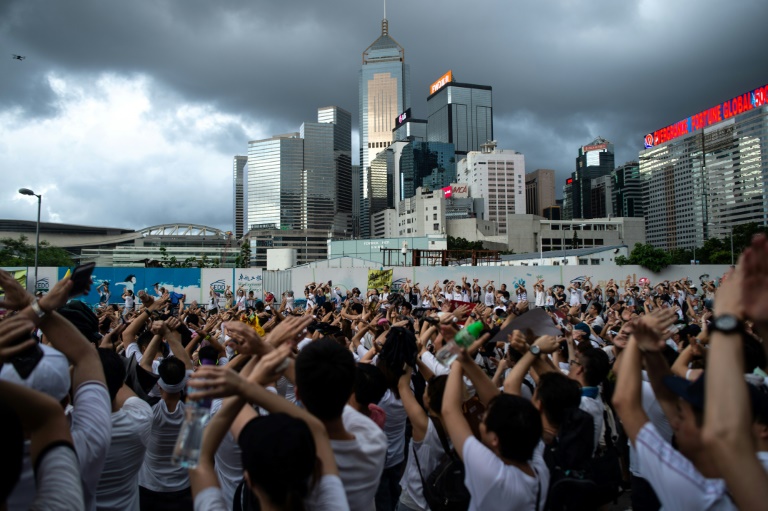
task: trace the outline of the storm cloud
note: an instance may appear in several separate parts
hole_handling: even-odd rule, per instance
[[[383,2],[370,0],[260,1],[155,0],[150,2],[6,0],[0,7],[0,218],[34,218],[34,202],[15,193],[20,186],[44,192],[44,220],[137,228],[169,222],[192,222],[231,228],[232,156],[246,153],[247,141],[296,130],[302,122],[314,120],[318,106],[337,105],[358,116],[358,75],[363,51],[380,33]],[[429,84],[451,68],[457,81],[493,86],[495,136],[500,147],[525,153],[527,170],[555,168],[559,187],[573,168],[578,147],[600,135],[616,143],[617,164],[637,158],[645,134],[768,82],[766,59],[768,2],[756,0],[717,1],[711,0],[583,0],[458,1],[389,0],[387,14],[391,34],[405,49],[406,62],[410,65],[413,115],[425,118]],[[23,61],[10,59],[12,53],[28,57]]]

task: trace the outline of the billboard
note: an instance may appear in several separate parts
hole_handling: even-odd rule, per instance
[[[599,151],[606,150],[609,144],[605,143],[601,143],[603,144],[599,144],[583,146],[582,149],[583,153],[587,153],[593,151]]]
[[[447,84],[453,82],[453,78],[452,71],[450,70],[442,76],[436,81],[430,85],[430,95],[438,91],[442,88]]]
[[[411,108],[408,108],[405,112],[401,113],[395,120],[395,129],[399,128],[400,127],[411,118]]]
[[[768,101],[768,85],[766,85],[745,93],[663,128],[648,134],[644,137],[644,145],[646,149],[656,146],[682,136],[705,128],[751,110],[765,105]]]

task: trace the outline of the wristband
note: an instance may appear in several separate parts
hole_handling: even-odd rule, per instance
[[[36,299],[29,304],[31,308],[38,318],[43,319],[46,315],[46,313],[40,306],[37,299]]]

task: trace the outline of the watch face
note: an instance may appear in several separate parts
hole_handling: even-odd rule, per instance
[[[725,331],[731,331],[736,329],[738,325],[738,320],[734,316],[726,315],[717,318],[715,322],[715,326],[718,330]]]
[[[530,351],[533,355],[539,355],[541,351],[539,346],[531,346]]]

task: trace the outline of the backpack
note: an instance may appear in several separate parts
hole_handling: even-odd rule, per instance
[[[423,494],[431,511],[464,511],[468,509],[471,497],[464,484],[465,472],[464,464],[448,443],[441,425],[438,421],[430,417],[439,437],[444,450],[444,456],[433,472],[425,479],[422,472],[415,448],[412,444],[412,451],[422,483]]]
[[[592,470],[592,455],[594,443],[594,423],[591,415],[577,407],[569,410],[560,426],[558,435],[553,442],[545,447],[544,458],[550,472],[550,484],[546,509],[553,511],[584,511],[597,509],[602,501],[600,489],[593,479]]]

